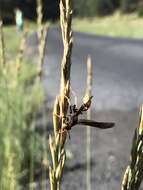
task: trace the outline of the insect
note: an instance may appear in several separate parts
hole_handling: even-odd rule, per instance
[[[63,129],[62,127],[61,132],[63,132],[67,131],[67,132],[71,130],[73,126],[78,125],[76,124],[83,125],[93,127],[101,129],[106,129],[114,127],[115,124],[112,122],[99,122],[92,120],[83,119],[79,119],[79,116],[83,114],[85,112],[90,108],[91,102],[92,97],[91,96],[87,102],[82,104],[80,107],[81,108],[76,108],[78,107],[74,104],[75,105],[70,105],[69,108],[70,112],[69,110],[69,115],[64,118],[64,122],[63,122],[64,124]]]

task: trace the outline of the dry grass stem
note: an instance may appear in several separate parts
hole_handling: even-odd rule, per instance
[[[56,97],[55,104],[54,103],[53,117],[53,121],[54,131],[55,139],[57,135],[59,130],[60,130],[59,126],[60,128],[59,124],[60,110],[60,106],[59,97]]]
[[[48,27],[47,26],[43,26],[43,31],[42,29],[43,33],[42,31],[42,36],[39,46],[39,58],[38,71],[38,75],[40,78],[41,80],[43,68],[44,62],[45,52],[46,48],[47,36]]]
[[[41,40],[42,36],[43,24],[42,26],[43,14],[42,10],[43,12],[43,7],[42,0],[37,0],[37,19],[38,33],[38,38],[40,42]]]
[[[20,46],[19,52],[17,56],[16,63],[17,76],[18,74],[19,76],[19,74],[21,67],[22,62],[23,64],[24,52],[26,43],[27,33],[28,32],[23,32],[23,33]]]
[[[2,67],[4,66],[6,62],[5,53],[5,45],[4,40],[3,27],[3,23],[1,19],[0,22],[0,63]]]
[[[65,117],[68,109],[68,102],[70,91],[70,79],[71,61],[72,47],[73,43],[71,26],[72,18],[72,11],[71,6],[72,8],[71,2],[73,1],[69,0],[61,0],[60,3],[60,14],[61,12],[60,18],[62,35],[64,48],[63,58],[61,68],[61,82],[60,101],[60,106],[61,110],[60,115],[63,117]]]
[[[38,34],[38,38],[39,46],[38,44],[39,56],[39,61],[38,66],[37,70],[38,69],[37,73],[38,77],[39,78],[41,79],[42,78],[42,74],[44,62],[45,53],[47,38],[47,34],[48,28],[47,26],[42,24],[43,16],[43,11],[42,0],[37,0],[37,19],[38,31],[37,36]]]
[[[64,148],[64,146],[67,134],[66,132],[62,133],[59,133],[60,129],[64,127],[64,119],[62,118],[66,117],[68,109],[69,104],[70,92],[70,72],[71,64],[72,44],[72,34],[71,25],[72,17],[71,0],[61,0],[60,3],[60,14],[61,28],[63,40],[64,49],[62,62],[61,67],[61,83],[60,96],[56,98],[53,114],[54,133],[54,137],[50,137],[49,142],[52,159],[52,165],[49,170],[49,171],[51,190],[60,190],[61,188],[61,183],[66,156]]]
[[[87,190],[91,190],[91,129],[92,128],[88,127],[86,129],[86,140],[87,138],[86,147],[86,151],[87,163],[87,167],[86,182],[86,188]],[[86,96],[87,96],[91,97],[92,95],[92,86],[93,78],[93,74],[92,70],[93,71],[91,58],[92,57],[88,56],[87,61],[87,85]],[[91,109],[89,109],[87,113],[87,119],[90,120],[91,118]]]
[[[121,189],[124,190],[139,190],[140,188],[141,182],[143,178],[143,107],[142,105],[140,116],[140,122],[139,126],[135,131],[135,132],[132,144],[131,156],[130,160],[130,164],[127,168],[124,175],[122,183],[122,185]]]

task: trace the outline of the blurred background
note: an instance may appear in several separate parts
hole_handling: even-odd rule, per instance
[[[113,14],[116,10],[120,10],[123,13],[134,13],[136,12],[139,16],[143,16],[143,1],[141,0],[86,0],[88,1],[80,0],[75,0],[73,1],[74,9],[74,16],[81,17],[87,17],[102,16],[109,15]],[[21,8],[24,14],[24,17],[30,19],[36,19],[36,1],[34,0],[18,0],[14,1],[10,0],[0,0],[0,7],[1,15],[5,20],[9,21],[14,19],[14,9],[17,7]],[[44,15],[44,19],[52,19],[54,20],[58,18],[59,14],[58,3],[60,2],[57,0],[45,0],[43,1],[44,5],[44,10],[43,8]]]
[[[112,130],[102,131],[91,129],[91,182],[91,190],[111,190],[120,189],[123,174],[126,167],[129,162],[129,158],[133,134],[135,129],[138,125],[140,107],[143,102],[143,4],[143,0],[73,0],[73,15],[74,43],[72,59],[72,65],[71,82],[74,93],[72,95],[72,104],[77,97],[79,106],[85,93],[87,72],[86,66],[87,58],[90,55],[93,66],[93,84],[92,91],[93,97],[92,114],[92,118],[101,121],[113,121],[117,126]],[[27,125],[28,133],[24,133],[26,123],[19,133],[19,147],[21,158],[16,162],[13,155],[13,164],[9,158],[15,153],[15,142],[13,150],[9,148],[15,138],[13,131],[19,130],[20,122],[20,118],[15,130],[15,112],[11,111],[11,117],[9,117],[9,112],[7,112],[8,123],[2,125],[0,135],[6,140],[1,143],[5,148],[3,152],[5,156],[1,157],[10,160],[11,166],[6,163],[4,159],[3,163],[7,166],[7,170],[1,165],[1,180],[4,175],[3,173],[13,166],[13,170],[18,165],[18,171],[13,178],[19,174],[23,179],[22,184],[26,184],[29,169],[30,182],[37,182],[41,180],[41,170],[44,171],[44,188],[36,184],[37,189],[48,189],[47,181],[48,177],[47,164],[43,165],[48,153],[47,136],[51,133],[52,121],[52,107],[56,96],[59,92],[60,80],[60,66],[63,50],[62,40],[59,25],[59,0],[43,0],[43,23],[49,25],[44,62],[44,72],[42,80],[44,85],[44,93],[38,98],[43,100],[43,94],[47,96],[42,108],[38,105],[38,126],[34,132],[30,130],[30,137],[26,147],[27,135],[29,132],[29,125]],[[5,48],[7,60],[15,59],[17,53],[20,45],[22,31],[18,31],[15,25],[15,10],[19,9],[22,13],[24,23],[23,28],[29,32],[23,54],[29,68],[24,70],[24,75],[31,70],[31,65],[36,65],[38,58],[38,45],[36,19],[37,19],[36,6],[36,0],[0,0],[0,15],[4,23]],[[71,190],[76,189],[81,190],[86,189],[86,151],[87,139],[86,128],[78,127],[71,132],[71,140],[69,140],[67,145],[68,153],[67,165],[63,182],[63,189]],[[17,116],[19,119],[19,113],[27,115],[27,106],[32,113],[33,107],[30,102],[38,102],[38,99],[34,100],[35,94],[38,95],[39,90],[33,92],[32,97],[29,102],[29,96],[26,106],[23,100],[25,96],[22,88],[22,92],[18,95],[16,88],[12,100],[14,105],[18,104]],[[5,125],[9,125],[11,131],[5,132]],[[41,116],[41,108],[44,113],[44,120]],[[20,112],[22,103],[24,108],[23,113]],[[3,109],[3,101],[2,97],[0,105]],[[12,135],[12,141],[8,138]],[[47,153],[45,159],[45,148]],[[44,130],[40,128],[44,125]],[[28,189],[27,185],[23,189]],[[3,99],[6,97],[4,92]],[[11,77],[8,81],[11,82]],[[28,152],[27,147],[30,147]],[[33,134],[35,135],[33,141]]]
[[[140,25],[142,27],[141,19],[143,15],[143,0],[86,0],[88,1],[80,0],[73,0],[73,5],[74,9],[73,13],[74,17],[74,29],[78,31],[91,33],[94,34],[98,34],[114,36],[137,37],[142,37],[142,28],[136,28]],[[15,23],[15,11],[17,8],[21,9],[25,20],[36,21],[36,0],[18,0],[14,1],[10,0],[0,0],[0,14],[5,24],[10,24]],[[59,14],[59,0],[43,0],[43,21],[49,21],[54,22],[58,20]]]

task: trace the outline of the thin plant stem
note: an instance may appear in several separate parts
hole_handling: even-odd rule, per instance
[[[91,190],[91,129],[92,128],[88,127],[86,129],[86,156],[87,161],[86,162],[87,164],[86,173],[87,171],[86,176],[86,188],[87,190]],[[92,57],[88,56],[87,61],[87,88],[86,95],[90,97],[91,95],[92,97],[92,86],[93,76],[92,69],[93,71],[91,58]],[[90,108],[87,113],[87,119],[91,120],[91,108]]]
[[[36,116],[34,112],[33,119],[33,120],[30,127],[31,127],[30,130],[31,130],[31,134],[32,134],[30,138],[31,138],[32,146],[31,144],[32,147],[31,148],[30,155],[31,153],[30,158],[30,190],[34,190],[34,173],[35,169],[34,166],[35,168],[34,160],[35,162],[34,158],[35,160],[34,156],[35,142],[36,144],[35,134],[35,130],[36,122],[35,124]]]
[[[38,31],[37,33],[39,45],[38,44],[39,56],[39,60],[38,64],[37,73],[38,79],[42,80],[43,70],[45,54],[47,39],[47,35],[48,27],[47,25],[43,25],[42,20],[43,22],[43,4],[42,0],[37,0],[37,19]],[[46,172],[48,165],[47,160],[47,151],[46,153],[47,148],[46,143],[46,131],[45,110],[43,110],[43,127],[44,135],[42,140],[43,142],[43,159],[42,176],[42,188],[43,190],[46,189],[46,184],[44,184],[44,181],[46,181]]]
[[[5,44],[4,40],[3,27],[3,23],[1,19],[0,22],[0,61],[1,67],[4,67],[6,62],[5,51]]]
[[[38,69],[38,74],[37,72],[38,78],[42,79],[40,78],[42,78],[42,74],[44,62],[45,52],[46,49],[47,35],[48,28],[45,24],[44,26],[42,22],[43,20],[43,9],[42,0],[37,0],[37,18],[38,32],[37,32],[39,44],[38,46],[39,54],[39,61],[37,71]]]
[[[43,14],[43,10],[42,12],[43,8],[42,0],[37,0],[37,19],[38,33],[38,40],[40,41],[42,37],[42,33],[43,25],[42,27]]]
[[[17,76],[19,76],[22,63],[23,63],[24,55],[25,46],[26,44],[27,32],[23,32],[22,38],[21,41],[20,48],[18,54],[16,58],[16,70],[17,72],[16,71]]]
[[[134,137],[133,139],[131,152],[130,163],[127,167],[126,171],[125,171],[121,187],[121,190],[139,190],[140,188],[141,183],[143,179],[143,107],[142,105],[140,116],[140,121],[139,126],[135,131]]]
[[[63,173],[65,162],[66,156],[64,148],[65,143],[67,134],[68,133],[64,132],[60,134],[59,131],[60,129],[64,128],[64,119],[62,119],[66,116],[68,109],[69,104],[68,100],[70,97],[70,78],[71,64],[72,44],[73,44],[72,35],[71,25],[72,19],[72,8],[71,4],[72,0],[60,0],[60,19],[62,35],[64,49],[62,62],[61,67],[61,83],[60,94],[56,99],[54,107],[53,115],[54,133],[54,137],[50,136],[49,141],[50,148],[52,160],[52,164],[49,168],[49,173],[51,190],[60,190],[61,188],[61,184]]]
[[[48,147],[47,144],[47,135],[46,120],[46,112],[44,108],[43,109],[43,115],[42,113],[43,117],[43,123],[42,121],[43,125],[43,132],[44,132],[42,141],[43,143],[42,142],[43,150],[43,156],[42,161],[43,159],[42,164],[43,167],[42,168],[42,190],[46,190],[46,185],[45,181],[46,183],[47,170],[49,166],[49,164],[47,152]]]
[[[61,0],[60,3],[60,19],[61,27],[63,42],[64,49],[62,62],[61,67],[61,79],[60,98],[60,115],[62,118],[62,122],[61,127],[62,129],[64,126],[64,120],[63,118],[66,117],[67,111],[69,106],[70,92],[70,82],[71,64],[71,59],[73,42],[71,25],[72,23],[72,1],[70,0]],[[63,147],[66,139],[66,134],[68,133],[63,133],[61,136],[62,142],[61,140],[61,144]]]
[[[47,26],[43,26],[43,30],[41,40],[40,40],[38,48],[39,48],[39,57],[38,72],[38,78],[39,76],[41,80],[42,76],[42,75],[44,63],[45,52],[46,48],[47,36],[48,27]]]

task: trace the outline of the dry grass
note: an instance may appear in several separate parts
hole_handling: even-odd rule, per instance
[[[87,127],[86,132],[86,152],[87,164],[86,183],[86,188],[87,190],[91,190],[91,128],[89,127]],[[90,97],[91,95],[92,97],[92,91],[93,75],[93,68],[92,61],[90,56],[88,56],[87,61],[87,83],[86,96]],[[87,113],[87,119],[91,120],[91,109],[89,109]]]
[[[61,0],[60,3],[60,15],[61,27],[63,42],[64,47],[63,58],[61,66],[61,87],[60,94],[57,98],[55,102],[55,106],[53,114],[54,128],[54,133],[55,133],[53,137],[50,137],[50,142],[49,140],[51,154],[52,156],[52,164],[49,169],[50,178],[51,190],[60,190],[61,186],[61,182],[63,174],[63,170],[64,168],[66,155],[65,154],[64,145],[66,140],[67,132],[59,133],[60,131],[64,126],[65,125],[64,120],[67,114],[69,104],[68,100],[70,97],[70,73],[71,63],[72,43],[72,32],[71,27],[72,17],[71,0]]]
[[[124,175],[121,189],[124,190],[139,190],[140,188],[141,183],[143,179],[143,106],[141,109],[140,117],[140,121],[139,126],[135,131],[135,132],[132,144],[131,155],[130,160],[130,164],[127,168]]]

